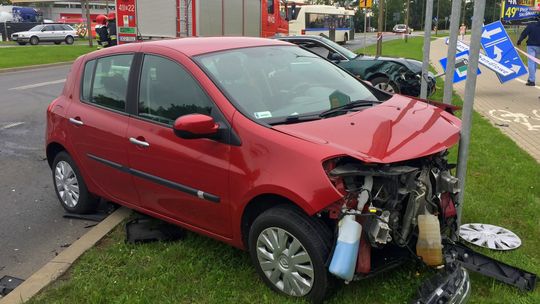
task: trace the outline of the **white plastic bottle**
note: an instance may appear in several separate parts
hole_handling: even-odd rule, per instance
[[[339,223],[339,230],[337,243],[330,265],[329,272],[347,281],[351,281],[353,279],[358,253],[360,239],[362,228],[360,224],[355,219],[355,215],[346,215]]]

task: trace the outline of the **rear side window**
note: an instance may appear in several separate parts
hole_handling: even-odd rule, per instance
[[[209,115],[212,107],[212,103],[196,81],[185,69],[175,62],[159,56],[145,55],[144,60],[140,83],[138,115],[145,118],[170,125],[172,125],[177,118],[184,115],[196,113]]]
[[[91,98],[91,89],[92,81],[95,65],[96,60],[90,60],[92,61],[88,61],[85,65],[83,76],[82,88],[81,93],[81,100],[89,102]]]
[[[83,77],[81,99],[85,101],[119,111],[125,111],[126,100],[128,81],[131,64],[134,55],[116,55],[114,56],[104,57],[96,60],[90,61],[86,64]]]

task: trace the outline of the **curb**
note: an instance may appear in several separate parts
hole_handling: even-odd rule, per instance
[[[45,68],[62,66],[66,65],[70,65],[75,61],[66,61],[68,62],[63,62],[53,63],[49,64],[35,65],[20,67],[8,68],[0,69],[0,74],[5,73],[21,71]]]
[[[36,272],[6,296],[0,300],[0,304],[16,304],[23,303],[27,301],[45,287],[54,281],[66,272],[77,259],[86,251],[92,247],[107,234],[131,214],[131,210],[125,207],[121,207],[89,231]]]

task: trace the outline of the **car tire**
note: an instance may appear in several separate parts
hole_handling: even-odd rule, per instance
[[[287,206],[280,206],[269,209],[257,217],[250,228],[248,243],[251,259],[258,273],[266,284],[275,291],[286,296],[303,297],[315,303],[321,303],[325,297],[333,279],[327,271],[326,262],[331,252],[333,235],[329,228],[323,222],[316,218],[310,218],[300,210]]]
[[[32,36],[29,41],[31,45],[37,45],[39,42],[39,38],[36,36]]]
[[[377,77],[371,80],[372,86],[388,93],[399,93],[399,91],[398,87],[394,84],[386,77]]]
[[[85,214],[96,210],[98,203],[98,199],[93,194],[89,193],[87,187],[79,170],[72,158],[64,151],[57,154],[53,162],[52,173],[54,188],[58,198],[63,208],[68,212],[78,214]]]
[[[74,38],[71,36],[67,36],[65,39],[66,44],[71,45],[74,43]]]
[[[19,45],[25,45],[28,43],[24,42],[18,42]]]
[[[61,43],[61,41],[54,41],[55,46],[56,45],[60,45]]]

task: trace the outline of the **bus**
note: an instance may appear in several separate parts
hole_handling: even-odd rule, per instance
[[[330,29],[335,27],[335,34],[334,41],[341,43],[345,43],[353,37],[354,31],[353,21],[354,11],[345,9],[346,8],[326,5],[291,5],[288,7],[289,25],[289,35],[325,35],[331,38]]]

